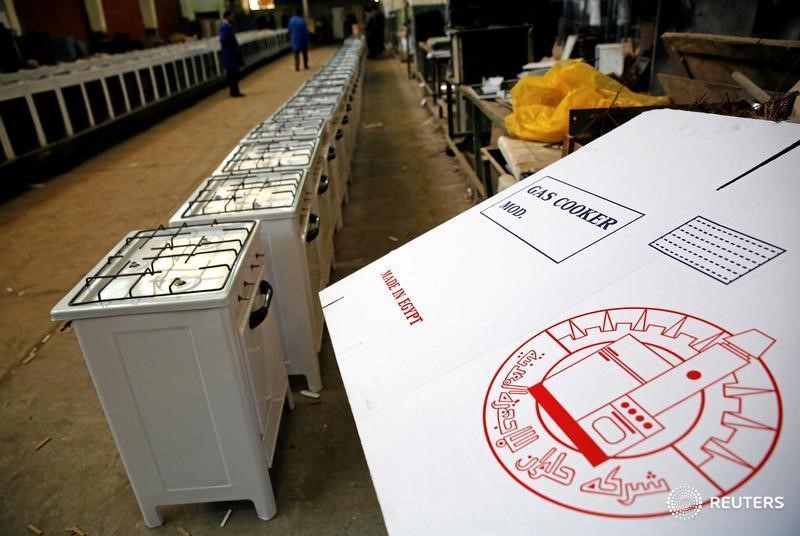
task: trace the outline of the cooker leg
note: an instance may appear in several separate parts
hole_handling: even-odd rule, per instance
[[[140,509],[144,519],[145,525],[149,528],[153,528],[163,525],[163,520],[157,511],[155,505],[147,505],[140,503]]]
[[[315,371],[305,374],[308,384],[308,389],[313,392],[317,393],[322,390],[322,384],[321,377],[318,366],[318,365],[314,367]]]
[[[258,517],[266,522],[271,519],[277,514],[277,509],[273,493],[270,487],[272,483],[268,480],[263,486],[259,486],[260,488],[258,496],[252,499]]]

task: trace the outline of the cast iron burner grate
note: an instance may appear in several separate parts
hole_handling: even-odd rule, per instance
[[[183,295],[221,290],[225,287],[235,264],[254,227],[254,222],[220,222],[202,224],[183,224],[178,227],[159,227],[155,229],[141,230],[126,238],[123,244],[107,258],[105,263],[91,275],[87,276],[84,284],[69,302],[70,306],[104,303],[133,299]]]
[[[211,176],[194,198],[188,202],[186,210],[182,213],[183,217],[202,215],[227,214],[257,210],[288,208],[293,206],[304,175],[301,170],[281,173],[260,173],[240,176],[234,175]]]
[[[321,137],[326,123],[325,119],[317,117],[318,118],[305,119],[297,117],[286,117],[282,119],[271,119],[260,124],[248,133],[245,139],[248,141],[259,141],[299,139],[299,140],[316,139]]]
[[[333,94],[327,93],[308,95],[298,93],[290,100],[287,106],[297,107],[326,106],[336,106],[342,98],[340,93]]]
[[[293,103],[289,103],[277,112],[273,118],[275,120],[282,121],[293,118],[322,118],[327,119],[331,117],[335,110],[335,105],[329,105],[300,106]]]
[[[275,170],[280,168],[301,169],[306,169],[312,165],[318,142],[318,139],[308,139],[304,140],[277,140],[245,142],[239,144],[225,161],[221,169],[221,173],[252,172],[259,170]]]

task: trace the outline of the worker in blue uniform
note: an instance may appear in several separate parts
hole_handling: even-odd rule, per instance
[[[237,40],[233,26],[234,16],[230,10],[226,10],[223,15],[223,20],[220,26],[219,35],[221,46],[221,57],[223,66],[227,73],[227,79],[231,97],[243,97],[244,95],[240,92],[238,83],[240,76],[240,69],[243,65],[243,59],[241,49]]]
[[[368,50],[368,58],[373,59],[380,58],[384,50],[384,33],[385,23],[381,8],[369,3],[366,9],[364,28],[364,33]]]
[[[309,31],[306,22],[303,17],[303,10],[298,8],[295,15],[291,17],[288,23],[288,32],[290,37],[291,45],[294,54],[295,70],[299,72],[299,64],[300,54],[302,53],[304,68],[308,70],[308,57]]]

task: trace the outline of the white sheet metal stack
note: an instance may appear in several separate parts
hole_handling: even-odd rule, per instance
[[[269,474],[284,401],[291,403],[287,373],[305,375],[312,391],[322,389],[318,358],[324,322],[317,292],[327,284],[333,264],[333,236],[346,192],[357,121],[364,43],[359,39],[350,39],[324,68],[271,117],[251,130],[171,218],[171,226],[131,233],[51,311],[55,320],[73,320],[85,359],[147,525],[162,524],[156,506],[177,503],[250,499],[262,519],[270,519],[276,511]]]

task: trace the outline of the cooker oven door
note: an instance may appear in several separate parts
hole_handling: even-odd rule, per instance
[[[319,214],[321,213],[320,208],[319,197],[315,195],[310,201],[307,216],[304,220],[304,232],[302,236],[305,243],[305,249],[311,295],[315,295],[319,290],[321,269],[322,245],[325,235],[323,227],[323,221]]]
[[[318,197],[314,196],[309,205],[304,227],[305,254],[308,271],[308,293],[307,300],[312,316],[312,328],[317,353],[320,349],[324,322],[318,293],[320,289],[321,277],[321,263],[320,246],[321,220],[318,215],[319,211]]]
[[[347,157],[347,134],[344,125],[339,124],[334,132],[333,141],[334,152],[328,154],[329,164],[335,171],[333,173],[341,185],[339,203],[342,203],[347,197],[347,186],[349,173],[346,165]]]
[[[319,235],[316,239],[319,259],[319,273],[320,277],[316,287],[312,286],[312,290],[322,290],[328,283],[333,260],[333,237],[336,226],[336,215],[334,211],[334,196],[333,185],[326,171],[326,164],[321,158],[314,170],[314,183],[318,185],[316,193],[320,219],[320,228]]]
[[[261,436],[265,435],[267,429],[270,406],[275,377],[278,372],[275,368],[276,356],[271,355],[267,337],[278,337],[277,333],[267,333],[267,327],[275,322],[268,322],[268,317],[274,313],[270,308],[272,302],[273,292],[272,286],[266,280],[260,280],[250,301],[250,307],[245,309],[239,323],[239,334],[244,346],[258,422]]]

